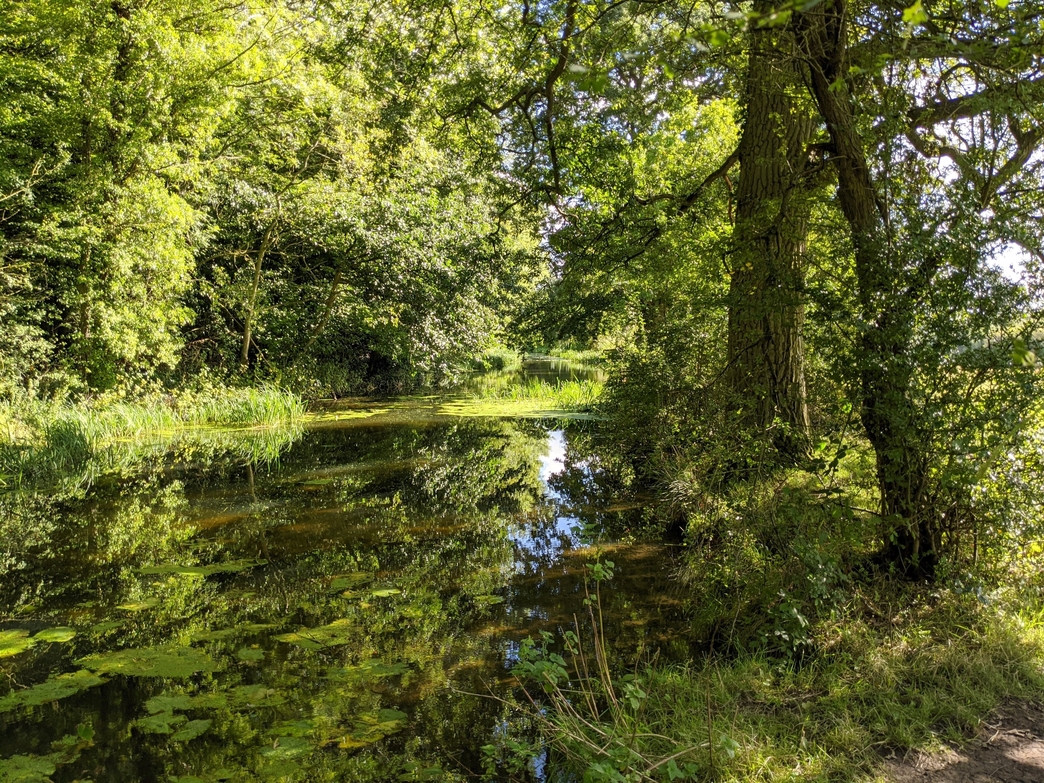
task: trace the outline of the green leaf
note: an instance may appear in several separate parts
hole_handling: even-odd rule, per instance
[[[212,720],[208,719],[191,720],[183,726],[177,732],[172,735],[171,739],[175,741],[189,741],[196,738],[206,732],[212,724]]]
[[[228,692],[228,703],[231,709],[245,709],[264,708],[281,705],[287,701],[283,692],[261,684],[239,686]]]
[[[128,602],[116,606],[117,609],[136,612],[150,609],[156,607],[160,602],[159,598],[151,597],[141,600]]]
[[[903,12],[903,21],[912,27],[923,24],[924,22],[928,21],[929,17],[922,5],[922,0],[916,0],[913,5],[906,8]]]
[[[4,783],[49,783],[50,777],[57,769],[50,757],[40,757],[16,755],[10,758],[0,760],[0,780]]]
[[[355,588],[368,583],[373,580],[374,574],[367,572],[357,572],[355,573],[340,575],[333,578],[329,586],[330,591],[343,591],[348,589]]]
[[[35,644],[36,640],[29,638],[29,632],[22,629],[14,629],[10,630],[0,631],[0,658],[10,657],[21,653],[29,649]]]
[[[175,678],[186,678],[200,671],[216,671],[220,669],[220,665],[204,652],[190,647],[171,646],[127,649],[104,653],[99,653],[82,658],[77,662],[87,668],[102,674],[119,674],[131,676]]]
[[[205,577],[220,573],[235,573],[268,563],[264,560],[238,560],[204,566],[183,566],[171,564],[141,568],[140,573],[146,575],[176,575]]]
[[[274,737],[307,737],[312,735],[315,731],[317,727],[317,723],[312,719],[300,719],[283,721],[272,728],[268,733]]]
[[[403,662],[387,664],[378,659],[371,659],[354,666],[329,670],[326,675],[329,680],[353,684],[360,684],[378,680],[387,677],[402,675],[409,671],[409,665]]]
[[[391,734],[396,733],[404,727],[408,716],[399,710],[385,708],[373,713],[363,713],[356,717],[353,731],[341,737],[332,739],[341,749],[350,749],[362,747],[376,742]]]
[[[236,654],[240,660],[248,662],[255,662],[263,660],[264,656],[264,650],[253,648],[240,648]]]
[[[24,690],[13,691],[0,699],[0,713],[23,707],[38,706],[70,696],[92,687],[102,684],[107,680],[85,669],[69,673],[53,675],[44,682]]]
[[[346,619],[339,619],[325,626],[314,628],[303,628],[296,632],[278,635],[273,637],[274,639],[312,650],[322,649],[326,647],[346,644],[356,636],[357,627],[354,621]]]
[[[717,29],[710,32],[708,36],[708,41],[711,46],[714,47],[722,46],[726,44],[730,41],[730,36],[725,30]]]
[[[234,627],[196,633],[191,636],[192,642],[211,641],[218,641],[240,636],[253,635],[278,627],[272,624],[246,623]]]
[[[76,636],[76,631],[68,627],[55,627],[57,628],[46,629],[35,634],[34,641],[43,642],[62,643],[68,642]]]
[[[269,759],[293,759],[311,753],[315,746],[311,741],[302,737],[288,736],[280,736],[271,745],[261,750],[261,755]]]
[[[174,728],[186,722],[187,718],[186,716],[169,712],[161,712],[156,714],[140,718],[134,721],[133,725],[146,733],[152,734],[169,735],[174,732]]]

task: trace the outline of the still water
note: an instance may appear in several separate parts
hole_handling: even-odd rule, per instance
[[[622,666],[638,655],[684,654],[667,550],[657,545],[619,543],[646,512],[641,502],[617,492],[612,461],[598,451],[597,423],[438,416],[432,400],[407,400],[375,407],[356,403],[299,432],[198,435],[109,462],[93,477],[50,492],[0,495],[0,781],[71,781],[435,780],[502,776],[480,749],[527,728],[511,673],[522,638],[586,624],[584,565],[598,557],[616,563],[616,577],[602,588],[606,636]],[[546,759],[537,758],[533,775],[552,776]]]

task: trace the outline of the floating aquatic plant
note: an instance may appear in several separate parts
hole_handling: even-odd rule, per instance
[[[216,671],[221,668],[220,664],[205,653],[195,648],[168,645],[158,647],[148,648],[126,649],[90,655],[77,661],[83,666],[101,674],[120,674],[130,676],[174,678],[185,678],[202,671]]]
[[[87,689],[105,683],[105,679],[88,670],[84,669],[65,674],[53,675],[44,682],[26,689],[13,691],[0,699],[0,713],[23,707],[37,706],[71,696]]]

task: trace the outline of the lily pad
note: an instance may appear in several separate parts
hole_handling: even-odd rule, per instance
[[[314,748],[314,744],[305,738],[292,736],[280,736],[271,745],[261,750],[261,755],[269,759],[287,759],[296,758],[311,753]]]
[[[197,697],[190,694],[170,694],[164,693],[149,699],[145,704],[146,708],[150,714],[190,709],[196,706],[194,701]]]
[[[240,648],[236,654],[239,659],[246,662],[257,662],[263,660],[265,655],[263,650],[254,648]]]
[[[77,632],[73,629],[68,627],[57,627],[46,629],[39,632],[33,637],[34,641],[39,642],[64,643],[69,641],[75,637]]]
[[[268,563],[266,560],[239,560],[202,566],[187,566],[172,564],[146,567],[139,570],[142,575],[175,575],[205,577],[220,573],[235,573]]]
[[[353,749],[372,744],[403,729],[408,717],[405,713],[394,709],[382,709],[376,712],[360,714],[355,720],[353,731],[341,737],[332,739],[330,743],[336,743],[341,749]]]
[[[171,739],[175,741],[189,741],[198,737],[207,731],[212,724],[212,720],[208,719],[191,720],[183,726],[176,732],[172,735]]]
[[[234,627],[201,632],[194,634],[191,638],[193,642],[212,641],[218,641],[241,636],[253,635],[278,627],[273,624],[246,623]]]
[[[359,591],[346,591],[341,595],[346,598],[362,598],[385,597],[393,597],[401,594],[401,590],[394,588],[375,588],[375,589]]]
[[[161,677],[168,678],[185,678],[201,671],[217,671],[220,665],[204,652],[190,647],[168,646],[126,649],[91,655],[79,660],[79,664],[100,674],[121,674],[129,676]]]
[[[447,774],[440,766],[426,767],[417,762],[407,762],[404,766],[404,773],[399,776],[399,780],[408,781],[440,781],[448,778]]]
[[[156,714],[134,720],[134,725],[146,733],[152,734],[169,735],[174,733],[175,727],[179,726],[188,720],[186,716],[169,712],[161,712]]]
[[[41,757],[17,755],[10,758],[0,760],[0,780],[4,783],[49,783],[50,777],[55,772],[56,767],[52,759],[48,757]]]
[[[341,591],[361,586],[367,584],[373,580],[374,574],[367,572],[355,572],[355,573],[339,575],[333,578],[329,586],[330,591]]]
[[[409,665],[402,662],[387,664],[378,659],[371,659],[356,665],[331,670],[327,672],[327,678],[339,682],[354,683],[364,683],[381,679],[387,677],[401,675],[409,671]]]
[[[136,612],[143,611],[153,608],[159,605],[160,601],[156,596],[141,600],[127,602],[116,606],[117,609]]]
[[[299,719],[283,721],[272,728],[268,733],[274,737],[307,737],[313,734],[318,726],[313,719]]]
[[[29,632],[23,629],[13,629],[11,630],[0,631],[0,658],[10,657],[21,653],[29,649],[34,645],[36,640],[29,638]]]
[[[228,705],[234,709],[245,709],[277,706],[286,702],[286,698],[282,691],[268,687],[262,684],[239,686],[228,691]]]
[[[327,647],[346,644],[350,642],[357,627],[354,621],[347,619],[339,619],[325,626],[314,628],[303,628],[295,632],[275,636],[274,639],[312,650],[322,649]]]
[[[51,676],[44,682],[24,690],[13,691],[0,699],[0,713],[23,707],[37,706],[70,696],[92,687],[102,684],[107,680],[85,669],[69,673]]]

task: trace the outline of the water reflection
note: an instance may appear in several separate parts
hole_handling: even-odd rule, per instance
[[[527,377],[550,381],[592,381],[605,382],[605,371],[601,366],[579,364],[575,362],[553,357],[529,357],[523,363],[521,372]]]
[[[539,475],[544,501],[536,512],[520,519],[513,529],[512,539],[517,551],[515,571],[521,574],[533,574],[551,567],[563,552],[576,546],[580,539],[580,520],[570,512],[567,497],[554,486],[554,479],[564,473],[567,468],[567,442],[565,430],[553,429],[547,432],[545,450],[539,457]]]
[[[619,502],[590,433],[523,420],[375,419],[308,431],[274,462],[208,456],[202,447],[147,474],[115,476],[61,496],[0,495],[0,636],[0,662],[8,675],[0,695],[0,764],[33,766],[54,781],[315,779],[395,780],[417,764],[461,773],[482,768],[481,750],[513,714],[503,701],[461,695],[487,692],[509,702],[518,640],[539,630],[568,628],[582,612],[584,566],[596,553],[576,531],[619,530],[639,508]],[[678,603],[667,592],[661,547],[615,545],[606,538],[599,553],[617,562],[618,576],[604,594],[611,637],[623,660],[644,639],[668,646],[677,640]],[[76,635],[61,643],[40,641],[17,653],[11,645],[52,628],[68,628]]]

